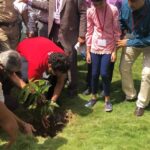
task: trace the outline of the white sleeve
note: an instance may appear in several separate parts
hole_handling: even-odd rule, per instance
[[[28,5],[26,3],[22,2],[18,2],[18,0],[15,0],[13,4],[15,9],[21,14],[23,13],[23,11],[27,10],[28,6],[27,8]]]

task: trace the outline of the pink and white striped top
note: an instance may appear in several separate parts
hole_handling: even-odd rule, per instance
[[[121,29],[120,31],[119,14],[117,7],[110,4],[107,4],[107,7],[101,9],[97,9],[93,6],[87,10],[87,25],[86,42],[87,46],[91,46],[91,52],[97,54],[109,54],[116,49],[115,44],[116,46],[116,41],[120,39]],[[101,39],[105,39],[106,41],[106,46],[99,46],[98,44],[98,40]],[[103,30],[102,28],[103,26]]]

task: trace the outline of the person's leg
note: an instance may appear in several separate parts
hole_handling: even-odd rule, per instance
[[[5,105],[4,103],[0,102],[0,125],[2,128],[3,129],[6,131],[10,138],[9,139],[9,143],[8,141],[7,147],[11,146],[15,141],[17,137],[17,132],[18,134],[19,128],[17,122],[10,111],[8,109]]]
[[[38,36],[42,36],[48,38],[48,24],[46,23],[38,22]]]
[[[124,49],[123,48],[120,62],[120,68],[119,66],[121,76],[122,84],[122,89],[126,96],[126,99],[130,100],[131,98],[131,100],[135,98],[136,96],[136,91],[134,87],[134,83],[132,77],[132,68],[133,64],[139,55],[140,55],[141,51],[138,49],[130,47],[128,47]]]
[[[102,56],[101,63],[101,67],[100,74],[102,79],[104,94],[106,98],[106,96],[109,97],[110,95],[110,79],[109,81],[110,73],[110,65],[111,61],[110,63],[111,59],[111,55],[109,54],[105,54],[103,55]]]
[[[142,76],[140,90],[138,95],[138,99],[136,103],[137,107],[142,108],[144,108],[149,104],[150,100],[150,53],[149,51],[150,47],[146,47],[148,48],[145,48],[141,51],[143,51],[143,61]],[[137,115],[136,113],[137,117],[138,115],[140,116],[143,115],[144,111],[141,111],[143,112],[139,114],[137,111]]]
[[[111,58],[111,54],[104,54],[103,56],[102,54],[101,64],[101,68],[100,72],[102,80],[104,93],[105,103],[105,111],[108,112],[112,111],[112,105],[110,101],[110,85],[111,81],[110,80],[110,72]]]
[[[91,78],[92,68],[92,64],[87,64],[87,69],[86,82],[86,90],[82,93],[85,95],[89,95],[91,92],[91,80],[92,76]]]
[[[114,65],[115,67],[115,62],[110,62],[110,66],[109,75],[110,84],[111,83],[113,75]],[[103,98],[104,96],[103,84],[101,80],[100,85],[101,94],[100,92],[100,98]]]
[[[98,83],[99,79],[100,69],[101,55],[96,54],[92,53],[91,54],[92,68],[92,73],[91,84],[91,88],[92,98],[89,102],[84,105],[87,107],[91,107],[95,105],[97,101],[97,97],[96,96],[98,88]]]
[[[113,73],[115,64],[115,62],[110,62],[110,67],[109,76],[110,84],[111,82],[113,77]]]
[[[78,77],[77,72],[77,52],[74,48],[72,51],[72,53],[70,57],[70,71],[71,79],[69,80],[72,80],[68,82],[70,82],[69,85],[69,90],[68,88],[69,92],[69,95],[72,96],[76,95],[77,93],[78,78],[77,75]]]
[[[92,78],[91,83],[92,95],[96,95],[97,93],[98,87],[98,83],[99,79],[100,69],[101,55],[96,54],[92,53],[91,54],[92,68]]]

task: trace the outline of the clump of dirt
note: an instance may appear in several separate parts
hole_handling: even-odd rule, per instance
[[[37,130],[35,134],[37,136],[41,136],[45,137],[49,136],[52,137],[56,136],[58,132],[61,132],[66,125],[66,124],[70,122],[73,116],[73,112],[72,114],[71,110],[62,110],[59,108],[55,110],[53,114],[49,116],[48,121],[49,119],[49,126],[48,128],[44,128],[43,123],[42,125],[42,121],[39,121],[38,123],[35,121],[32,122],[33,125],[36,129]]]

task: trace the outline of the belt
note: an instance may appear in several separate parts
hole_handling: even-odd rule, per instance
[[[13,22],[8,22],[10,23],[6,22],[0,22],[0,28],[2,26],[11,27],[15,26],[17,22],[17,21]]]

